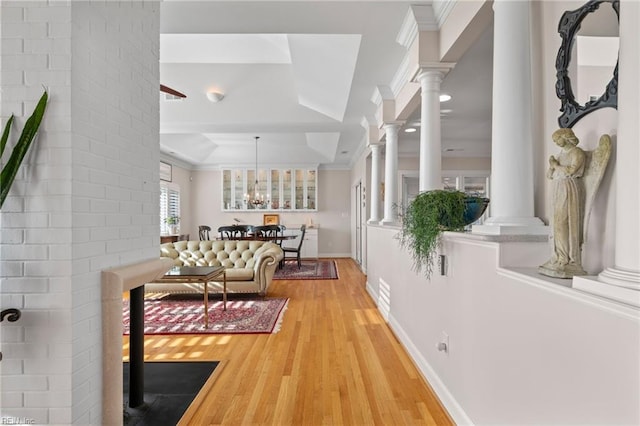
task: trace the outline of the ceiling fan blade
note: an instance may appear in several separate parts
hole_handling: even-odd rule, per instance
[[[164,85],[160,84],[160,91],[168,94],[182,98],[186,98],[186,95],[176,90]]]

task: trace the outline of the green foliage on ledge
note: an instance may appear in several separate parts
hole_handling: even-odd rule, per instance
[[[402,227],[399,235],[399,239],[402,246],[410,251],[412,255],[415,272],[423,272],[427,279],[431,277],[436,253],[440,242],[441,232],[446,231],[463,231],[465,226],[478,219],[484,211],[489,200],[484,198],[471,196],[460,191],[450,190],[432,190],[419,193],[406,209],[402,219]],[[469,217],[467,209],[470,202],[485,204],[478,215],[475,211],[474,216]]]
[[[27,120],[19,138],[8,160],[2,169],[0,176],[0,208],[2,207],[21,164],[37,132],[45,112],[48,95],[46,90],[41,97],[33,113]],[[0,159],[4,153],[15,115],[11,115],[4,128],[0,142]]]

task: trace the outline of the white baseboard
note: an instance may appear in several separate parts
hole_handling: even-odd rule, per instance
[[[443,382],[421,353],[391,314],[389,316],[389,325],[407,351],[421,373],[432,388],[442,403],[449,414],[457,425],[474,425],[471,420]]]
[[[320,258],[352,258],[351,253],[319,253],[318,256]]]
[[[367,292],[370,296],[373,301],[376,305],[377,307],[378,303],[378,296],[377,292],[375,292],[369,281],[369,280],[366,281],[366,285],[365,287]]]

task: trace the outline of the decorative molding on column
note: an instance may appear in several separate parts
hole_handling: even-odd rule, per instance
[[[437,71],[442,73],[442,79],[455,67],[456,63],[454,62],[420,62],[411,74],[410,80],[416,82],[420,82],[420,76],[424,73]]]
[[[607,268],[598,275],[599,279],[604,282],[614,285],[640,291],[640,271],[630,271],[619,268]]]
[[[573,278],[573,288],[603,297],[625,303],[640,308],[640,273],[633,271],[625,271],[613,268],[607,268],[597,276],[578,276]]]

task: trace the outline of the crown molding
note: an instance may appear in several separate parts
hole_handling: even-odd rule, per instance
[[[170,155],[161,151],[159,160],[162,161],[167,162],[173,165],[181,168],[187,170],[195,170],[195,165],[184,160]]]
[[[397,96],[407,83],[411,81],[410,58],[409,52],[407,53],[400,64],[390,84],[391,90],[396,98]]]
[[[437,24],[439,29],[443,24],[449,15],[456,4],[458,0],[433,0],[432,6]]]
[[[411,5],[406,15],[396,38],[396,41],[401,45],[407,49],[412,45],[420,31],[437,31],[439,28],[432,6],[430,5]]]

